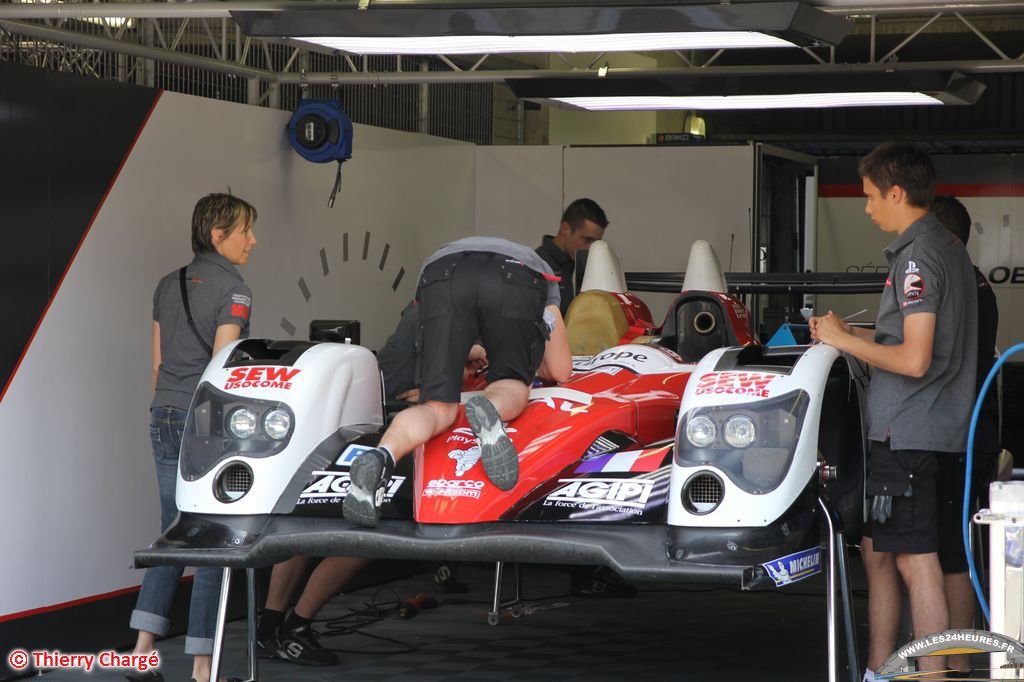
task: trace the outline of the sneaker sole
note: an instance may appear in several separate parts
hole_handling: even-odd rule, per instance
[[[350,467],[350,483],[348,492],[343,502],[343,515],[346,520],[361,526],[374,527],[378,524],[380,517],[380,511],[377,507],[374,500],[376,492],[383,470],[383,465],[376,456],[361,456],[354,461]]]
[[[518,483],[519,465],[518,452],[505,432],[498,412],[486,397],[475,396],[466,403],[465,413],[472,430],[480,442],[481,458],[485,472],[492,483],[501,490],[511,490]]]
[[[336,656],[328,659],[317,659],[305,656],[290,656],[283,647],[278,652],[279,657],[296,665],[312,667],[328,667],[338,665],[338,660]]]

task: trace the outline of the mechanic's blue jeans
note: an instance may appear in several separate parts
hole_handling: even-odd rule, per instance
[[[150,431],[160,499],[162,530],[167,530],[177,515],[175,493],[179,451],[187,412],[173,407],[158,407],[151,410]],[[169,616],[183,570],[181,566],[159,566],[146,569],[135,610],[131,614],[130,625],[133,629],[147,631],[159,637],[166,635],[170,625]],[[211,655],[221,583],[222,570],[217,568],[198,568],[194,576],[184,653],[195,655]]]

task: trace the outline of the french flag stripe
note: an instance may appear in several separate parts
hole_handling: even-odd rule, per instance
[[[633,451],[631,452],[622,452],[611,455],[607,460],[601,470],[604,472],[629,472],[633,470],[633,467],[642,451]]]

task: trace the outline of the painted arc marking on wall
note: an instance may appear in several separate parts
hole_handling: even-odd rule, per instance
[[[310,288],[304,276],[300,276],[297,281],[297,286],[306,304],[311,302],[313,296]],[[323,276],[327,277],[331,271],[330,259],[326,247],[319,249],[320,264]],[[282,317],[279,327],[290,337],[294,337],[298,326],[286,317]],[[380,272],[384,272],[386,267],[391,248],[389,243],[385,241],[377,267]],[[398,271],[391,283],[391,292],[396,292],[405,275],[405,267],[399,266]],[[371,238],[371,232],[367,231],[364,235],[362,261],[368,261]],[[348,232],[342,234],[342,262],[348,262]]]

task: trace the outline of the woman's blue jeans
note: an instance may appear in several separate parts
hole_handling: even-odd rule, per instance
[[[150,432],[155,463],[161,510],[161,529],[166,530],[173,522],[177,513],[175,494],[179,453],[187,411],[172,407],[158,407],[151,410]],[[150,632],[159,637],[166,635],[170,627],[169,615],[183,571],[181,566],[159,566],[146,569],[135,610],[131,614],[130,626],[134,629]],[[221,583],[222,569],[209,568],[197,568],[193,581],[185,648],[185,653],[195,655],[211,655]]]

